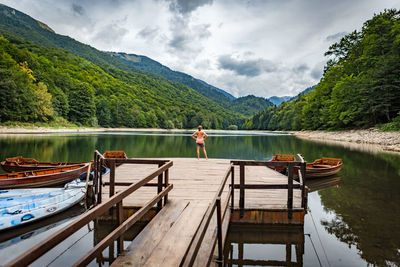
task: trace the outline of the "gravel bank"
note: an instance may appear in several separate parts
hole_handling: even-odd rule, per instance
[[[306,131],[290,132],[300,138],[318,140],[326,140],[343,142],[347,142],[364,145],[368,144],[375,145],[386,151],[400,152],[400,132],[382,132],[375,129],[370,129],[366,130],[361,130],[339,131],[332,132],[318,131]]]

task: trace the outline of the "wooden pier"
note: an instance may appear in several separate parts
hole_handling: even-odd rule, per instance
[[[45,242],[48,249],[55,246],[82,225],[106,212],[113,207],[119,226],[98,244],[83,258],[76,263],[77,266],[83,266],[89,263],[107,246],[113,246],[114,240],[117,240],[119,256],[111,265],[116,266],[204,266],[221,263],[223,259],[223,246],[230,222],[249,224],[288,224],[303,225],[307,203],[307,190],[304,184],[305,162],[265,162],[219,159],[199,160],[192,158],[146,159],[105,159],[96,151],[95,156],[96,176],[94,184],[97,206],[77,219],[61,233],[56,233]],[[159,211],[127,247],[124,247],[123,234],[131,225],[153,210]],[[11,266],[31,262],[46,252],[39,244],[24,255],[12,262]],[[288,176],[282,175],[266,166],[284,166],[288,168]],[[110,174],[102,176],[98,166],[105,163],[111,167]],[[128,218],[123,217],[123,209],[137,209],[135,213]],[[299,172],[300,182],[292,180],[295,169]],[[154,178],[158,182],[151,182]]]

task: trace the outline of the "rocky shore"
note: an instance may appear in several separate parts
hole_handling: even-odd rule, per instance
[[[312,140],[343,142],[355,144],[364,145],[372,145],[384,151],[400,152],[400,132],[382,132],[376,129],[370,129],[366,130],[360,130],[338,131],[331,132],[319,131],[306,131],[290,132],[300,138]]]

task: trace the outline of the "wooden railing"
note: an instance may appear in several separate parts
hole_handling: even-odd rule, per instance
[[[162,200],[164,197],[164,204],[167,202],[168,192],[172,190],[173,185],[168,183],[168,174],[169,168],[173,165],[173,161],[164,161],[137,159],[104,159],[101,154],[95,151],[95,177],[94,181],[95,191],[98,195],[97,200],[100,199],[99,204],[92,209],[77,218],[64,228],[53,234],[48,238],[33,247],[20,256],[10,262],[6,266],[26,266],[30,264],[87,224],[91,221],[104,214],[116,205],[118,227],[114,230],[84,256],[75,263],[74,266],[86,266],[100,253],[108,246],[118,239],[117,246],[119,254],[123,249],[123,235],[133,224],[139,220],[156,204],[161,208],[162,206]],[[112,194],[110,193],[110,198],[105,202],[101,204],[101,189],[102,183],[101,164],[111,163],[110,184],[110,191],[112,187],[119,184],[115,182],[115,163],[122,163],[159,164],[158,169],[136,183],[131,183],[125,184],[129,187],[114,195],[114,187]],[[132,215],[123,222],[123,207],[122,200],[140,188],[147,185],[158,186],[158,194]],[[158,183],[154,184],[148,183],[152,180],[158,176]],[[165,179],[163,183],[163,176]]]
[[[245,203],[245,189],[287,189],[287,204],[288,218],[292,220],[293,210],[293,189],[301,189],[301,198],[302,196],[301,206],[306,212],[307,208],[307,189],[305,185],[306,178],[305,173],[306,163],[303,158],[299,153],[298,156],[301,161],[257,161],[239,160],[235,160],[231,161],[231,164],[239,166],[240,174],[240,180],[239,184],[235,184],[232,178],[232,185],[233,189],[239,189],[240,194],[239,201],[240,217],[243,217],[244,213]],[[278,167],[283,167],[287,168],[288,178],[288,182],[284,184],[246,184],[245,179],[245,166],[255,166]],[[295,168],[296,166],[298,170],[299,183],[293,184]],[[234,190],[232,190],[231,204],[232,210],[234,206],[234,197],[233,199]]]
[[[190,244],[187,250],[184,258],[182,262],[181,266],[193,266],[194,263],[199,251],[204,238],[208,229],[211,220],[216,209],[217,229],[217,237],[214,241],[210,251],[210,256],[208,260],[207,267],[212,259],[215,248],[216,243],[218,243],[218,257],[217,261],[222,264],[223,258],[223,249],[222,228],[222,224],[224,220],[226,215],[226,211],[228,210],[229,200],[233,194],[230,192],[227,195],[226,203],[222,212],[221,196],[223,192],[228,178],[230,175],[233,181],[234,175],[234,166],[231,164],[227,170],[221,183],[215,196],[211,202]],[[234,189],[231,186],[231,191]]]

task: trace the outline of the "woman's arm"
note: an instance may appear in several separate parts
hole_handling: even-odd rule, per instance
[[[196,140],[195,136],[197,133],[197,131],[193,133],[191,137],[192,139]]]
[[[204,139],[205,141],[208,137],[208,136],[204,131]]]

